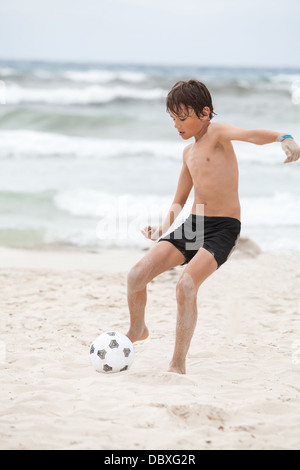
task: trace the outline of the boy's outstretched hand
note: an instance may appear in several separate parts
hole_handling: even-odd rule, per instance
[[[154,241],[158,240],[162,235],[162,227],[160,226],[147,226],[141,230],[141,232],[145,237]]]
[[[283,149],[287,157],[284,163],[288,163],[297,161],[300,157],[300,148],[296,142],[292,139],[290,138],[286,138],[281,144]]]

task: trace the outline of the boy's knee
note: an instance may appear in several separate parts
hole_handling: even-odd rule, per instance
[[[138,262],[137,264],[132,267],[128,274],[127,278],[127,282],[128,288],[135,290],[140,290],[146,286],[146,275],[145,270],[141,262]]]
[[[195,297],[197,293],[196,287],[194,282],[192,278],[188,273],[184,273],[183,275],[178,282],[176,286],[176,297],[178,302],[181,303],[185,302],[187,299],[191,299]]]

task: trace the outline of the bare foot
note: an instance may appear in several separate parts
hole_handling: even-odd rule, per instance
[[[180,365],[178,364],[172,364],[171,362],[168,372],[171,372],[179,374],[186,374],[186,371],[185,364]]]
[[[137,341],[141,341],[147,339],[149,335],[149,331],[147,327],[145,326],[141,328],[132,327],[130,328],[126,335],[131,341],[133,343]]]

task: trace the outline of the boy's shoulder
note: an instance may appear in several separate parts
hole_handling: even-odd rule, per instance
[[[225,123],[211,123],[208,129],[208,135],[211,136],[209,137],[215,141],[223,141],[227,131],[231,126],[229,124]]]
[[[210,124],[209,128],[208,128],[210,132],[217,132],[223,129],[225,129],[229,126],[228,125],[227,123],[210,123]]]
[[[193,146],[195,144],[192,143],[188,144],[188,145],[184,147],[183,152],[184,153],[188,152]]]

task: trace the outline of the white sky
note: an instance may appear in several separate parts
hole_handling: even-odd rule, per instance
[[[300,0],[180,0],[0,0],[0,59],[26,59],[83,61],[161,64],[244,66],[291,66],[300,67]]]

